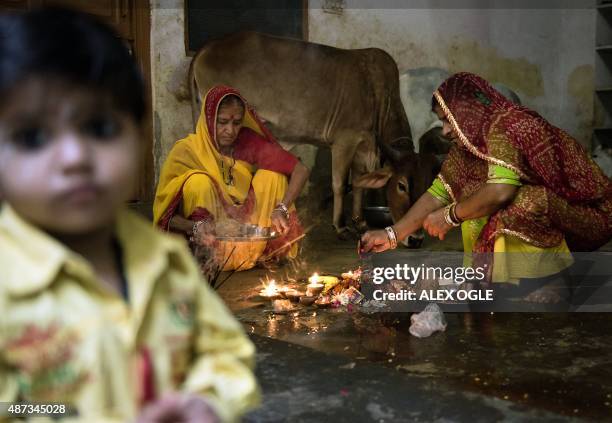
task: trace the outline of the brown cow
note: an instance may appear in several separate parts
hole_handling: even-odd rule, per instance
[[[440,169],[441,162],[439,156],[443,151],[447,142],[441,137],[440,128],[435,128],[424,134],[420,141],[421,145],[421,151],[418,155],[412,152],[412,145],[404,142],[381,146],[386,162],[385,166],[381,169],[361,176],[353,182],[353,186],[370,189],[377,189],[384,188],[388,204],[393,221],[396,222],[404,216],[410,208],[433,182]],[[420,230],[416,233],[412,234],[405,240],[400,241],[410,248],[417,248],[421,246],[424,239],[424,232]],[[428,147],[423,147],[424,142]]]
[[[410,127],[399,94],[399,76],[396,63],[385,51],[376,48],[353,50],[347,50],[296,40],[249,32],[243,32],[210,42],[197,53],[191,64],[190,76],[195,124],[200,110],[199,100],[213,85],[224,84],[237,88],[249,100],[277,138],[287,143],[307,143],[332,148],[332,184],[334,199],[333,224],[340,235],[347,228],[341,228],[342,202],[346,179],[351,169],[354,179],[375,169],[377,163],[376,144],[385,145],[401,138],[407,139],[412,147]],[[357,187],[354,191],[353,216],[361,219],[362,189]]]

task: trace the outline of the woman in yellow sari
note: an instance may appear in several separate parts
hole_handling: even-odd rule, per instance
[[[194,249],[199,246],[212,247],[214,263],[224,265],[223,270],[248,270],[263,259],[295,258],[299,249],[296,241],[303,233],[293,203],[308,179],[309,171],[298,159],[280,146],[237,90],[224,86],[216,86],[207,93],[195,133],[177,142],[172,148],[162,169],[153,207],[155,224],[162,229],[184,234],[191,242]],[[246,242],[221,241],[214,238],[215,233],[227,231],[239,224],[255,224],[261,227],[272,227],[282,235],[272,241]]]

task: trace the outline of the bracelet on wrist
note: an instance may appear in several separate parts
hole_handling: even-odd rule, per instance
[[[289,213],[288,208],[285,204],[281,202],[282,203],[277,204],[273,211],[278,211],[282,212],[285,218],[288,219],[289,217]]]
[[[395,249],[397,246],[397,234],[392,226],[390,226],[385,228],[390,245],[390,249]]]
[[[194,222],[192,226],[190,241],[195,241],[199,228],[202,224],[206,224],[211,223],[212,220],[210,218],[206,218]]]
[[[451,210],[454,206],[457,203],[454,203],[450,204],[444,208],[444,219],[446,223],[450,226],[455,227],[460,226],[461,223],[454,220],[451,216]]]
[[[462,221],[457,215],[457,211],[456,213],[458,203],[453,203],[452,206],[449,211],[449,215],[450,217],[455,223],[460,224],[462,223]]]

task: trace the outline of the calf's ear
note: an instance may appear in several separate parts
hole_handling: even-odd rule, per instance
[[[384,187],[392,176],[392,171],[387,168],[383,168],[378,170],[361,176],[352,182],[352,185],[357,188],[364,188],[373,189],[380,188]]]

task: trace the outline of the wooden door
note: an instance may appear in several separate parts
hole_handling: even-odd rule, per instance
[[[137,190],[132,201],[138,203],[148,203],[152,200],[154,179],[153,160],[153,146],[151,86],[150,79],[151,70],[150,61],[150,7],[149,0],[0,0],[0,12],[17,12],[45,6],[62,6],[76,9],[94,16],[112,26],[122,40],[126,43],[135,59],[138,63],[144,76],[147,108],[143,131],[143,155],[138,176]]]

